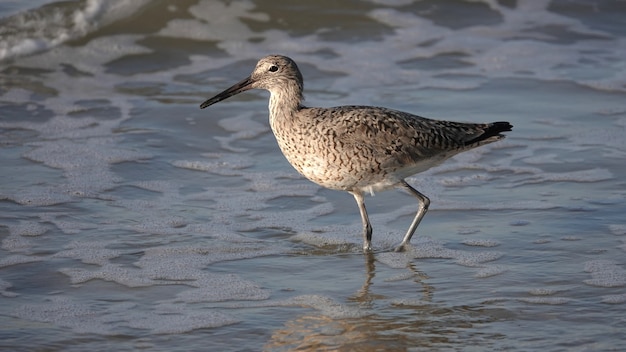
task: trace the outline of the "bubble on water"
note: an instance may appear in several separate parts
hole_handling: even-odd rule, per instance
[[[503,252],[493,251],[467,252],[459,251],[454,258],[458,264],[471,267],[476,266],[481,266],[481,264],[489,262],[494,261],[502,257],[504,254]]]
[[[626,235],[626,224],[611,224],[613,225],[609,225],[609,231],[613,234],[619,236]]]
[[[604,181],[613,179],[614,175],[609,170],[601,168],[573,171],[558,173],[560,172],[543,172],[543,171],[535,173],[529,178],[515,182],[515,186],[520,186],[532,184],[536,184],[550,182],[571,182],[588,183]]]
[[[2,239],[0,243],[1,248],[10,252],[28,252],[28,250],[32,248],[33,244],[31,240],[21,236],[13,235],[9,235]]]
[[[416,273],[411,271],[407,271],[393,276],[385,279],[384,281],[387,282],[392,282],[408,280],[413,279],[416,277]],[[380,260],[380,255],[376,258]],[[388,263],[385,264],[389,265]]]
[[[235,147],[231,144],[238,141],[248,139],[252,139],[268,132],[270,129],[266,124],[262,124],[251,119],[257,114],[250,112],[252,113],[242,114],[232,117],[219,120],[218,125],[227,131],[232,133],[226,137],[215,137],[220,143],[221,148],[234,152],[244,152],[248,150]]]
[[[449,259],[454,258],[458,253],[458,251],[453,250],[445,248],[443,242],[434,239],[428,236],[421,235],[410,246],[407,246],[407,251],[410,252],[413,257],[417,259]]]
[[[19,252],[26,253],[30,252],[33,246],[36,242],[30,238],[41,236],[47,232],[49,228],[48,226],[38,223],[30,221],[20,221],[16,224],[8,224],[8,236],[4,237],[0,243],[0,247],[8,251],[16,253]]]
[[[559,292],[558,290],[547,288],[534,288],[530,290],[529,289],[528,293],[534,296],[548,296],[553,295]]]
[[[461,226],[457,231],[458,234],[461,235],[470,235],[478,233],[482,232],[481,231],[481,230],[477,228],[473,228]]]
[[[154,280],[146,276],[142,271],[135,268],[131,268],[123,265],[108,263],[93,269],[75,268],[62,268],[58,271],[69,277],[71,284],[82,284],[92,280],[101,280],[110,282],[114,282],[121,285],[129,287],[145,287],[168,283],[158,280]]]
[[[118,146],[120,139],[110,134],[118,125],[128,117],[128,102],[120,102],[115,115],[110,119],[103,120],[92,117],[75,118],[67,116],[68,108],[68,97],[63,95],[49,99],[46,105],[47,108],[56,112],[55,116],[42,122],[34,122],[26,120],[4,122],[0,123],[2,127],[10,129],[24,129],[39,132],[40,138],[27,143],[30,148],[21,157],[62,171],[64,179],[49,185],[39,182],[28,187],[20,187],[20,191],[10,191],[0,194],[0,198],[9,199],[23,205],[46,206],[70,202],[76,197],[98,197],[102,191],[115,187],[122,179],[111,171],[111,165],[122,162],[147,160],[151,155]],[[112,102],[107,101],[107,105],[114,106]],[[81,99],[79,95],[71,97]],[[65,77],[60,81],[68,81]],[[73,85],[80,86],[75,81]],[[67,96],[73,96],[66,91]]]
[[[412,298],[398,298],[394,299],[391,299],[390,302],[391,305],[397,307],[423,307],[431,303],[427,300],[426,299]]]
[[[270,299],[270,290],[263,289],[253,282],[241,279],[238,275],[230,274],[198,273],[193,280],[186,283],[197,288],[178,293],[173,301],[180,301],[188,303],[211,302],[216,302],[238,300],[249,301]]]
[[[51,187],[45,187],[38,185],[33,185],[25,189],[10,189],[0,190],[0,200],[10,200],[18,204],[28,206],[51,206],[70,202],[74,200],[72,196],[63,192],[63,190],[58,187],[53,186]]]
[[[345,239],[338,236],[334,236],[331,234],[311,233],[305,232],[301,232],[291,237],[291,240],[308,244],[317,247],[337,246],[354,245],[354,242],[349,242]]]
[[[466,239],[461,242],[461,243],[468,246],[485,247],[495,247],[500,245],[500,242],[494,240],[484,239]]]
[[[591,274],[591,279],[582,280],[583,282],[591,286],[604,287],[619,287],[626,286],[626,271],[617,262],[610,260],[603,260],[592,260],[584,263],[584,271]]]
[[[409,252],[398,252],[400,253],[392,252],[385,252],[376,255],[376,259],[377,261],[390,267],[399,269],[403,268],[407,268],[408,266],[414,258]]]
[[[103,324],[98,321],[100,313],[93,310],[86,305],[78,303],[71,297],[59,296],[53,296],[47,298],[41,303],[26,304],[18,307],[14,313],[18,318],[47,323],[53,323],[63,327],[71,328],[81,332],[97,333],[107,329],[103,329]]]
[[[439,178],[438,182],[444,186],[449,187],[464,187],[484,184],[493,179],[495,177],[485,173],[477,173],[470,176],[450,176],[443,178]]]
[[[621,245],[616,248],[620,248],[625,251],[626,251],[626,239],[622,239],[622,245]]]
[[[560,240],[565,241],[578,241],[582,240],[582,238],[578,236],[574,236],[570,235],[568,236],[564,236],[560,238]]]
[[[626,301],[626,294],[618,294],[614,295],[606,295],[602,296],[602,303],[617,304],[625,303]]]
[[[241,321],[231,316],[215,310],[207,308],[203,309],[193,309],[188,306],[174,305],[166,309],[161,308],[154,311],[131,314],[127,326],[136,329],[146,329],[155,334],[183,334],[198,329],[214,328],[238,323]]]
[[[357,307],[341,304],[329,297],[320,295],[301,295],[277,302],[278,305],[291,306],[296,306],[312,308],[324,315],[335,319],[356,318],[368,314]]]
[[[59,76],[57,83],[59,88],[66,92],[77,92],[73,97],[78,99],[84,95],[92,95],[93,91],[89,94],[80,91],[86,87],[92,87],[102,89],[99,85],[108,85],[113,88],[115,84],[111,80],[116,78],[109,75],[102,75],[106,64],[127,55],[151,53],[151,50],[136,43],[142,36],[133,34],[129,35],[122,34],[120,35],[96,36],[83,45],[73,45],[58,47],[40,54],[20,58],[20,65],[41,69],[49,69]],[[57,71],[59,67],[67,67],[69,61],[78,71],[90,73],[94,75],[98,74],[98,78],[94,80],[93,75],[75,76],[70,79],[61,71]]]
[[[464,211],[475,210],[495,210],[499,211],[504,210],[539,210],[554,209],[560,207],[555,203],[548,202],[544,200],[522,200],[512,199],[508,200],[488,201],[457,200],[448,198],[443,198],[437,199],[431,196],[431,200],[436,199],[436,203],[434,201],[429,209],[446,210],[460,210]],[[526,220],[518,220],[510,222],[512,226],[524,226],[530,224],[530,222]]]
[[[181,234],[181,232],[187,232],[185,228],[189,223],[188,219],[184,217],[175,215],[164,215],[157,212],[150,212],[146,211],[146,215],[140,223],[132,225],[132,229],[140,233],[155,235],[172,235]],[[146,206],[145,205],[146,210],[153,209],[156,207],[152,202],[145,202]]]
[[[499,275],[508,271],[509,270],[509,266],[503,265],[484,265],[486,266],[480,268],[474,275],[475,278],[486,278],[494,276]]]
[[[220,160],[213,161],[199,160],[177,160],[172,162],[172,165],[177,167],[200,171],[206,171],[225,176],[240,176],[243,174],[241,170],[253,165],[252,161],[246,160],[243,158],[234,160],[230,160],[226,158],[220,158]]]
[[[550,297],[536,296],[538,297],[534,297],[520,298],[519,300],[526,303],[536,304],[555,305],[560,305],[569,303],[573,301],[571,298],[563,297]]]
[[[14,310],[13,315],[19,318],[34,321],[54,324],[58,326],[71,329],[76,332],[109,335],[117,335],[127,328],[147,330],[155,334],[174,334],[187,332],[202,328],[210,328],[233,324],[240,321],[215,309],[199,309],[194,306],[179,304],[155,304],[148,307],[133,303],[124,302],[120,303],[108,302],[105,306],[96,301],[91,304],[87,304],[76,300],[74,297],[62,296],[52,296],[46,298],[44,302],[21,305]]]
[[[9,282],[2,279],[0,279],[0,280],[0,296],[6,297],[7,298],[11,298],[19,296],[17,293],[8,291],[7,290],[14,286]]]
[[[143,251],[143,256],[134,264],[143,270],[144,275],[157,279],[181,281],[188,280],[194,280],[202,275],[204,270],[208,265],[220,262],[254,258],[282,253],[286,250],[264,242],[241,243],[234,247],[231,243],[216,243],[209,245],[181,246],[168,246],[149,248]]]
[[[512,226],[526,226],[530,224],[530,221],[524,220],[516,220],[509,222],[509,225]]]
[[[188,38],[196,40],[226,42],[246,42],[259,35],[256,31],[252,31],[244,21],[252,20],[265,22],[269,20],[268,15],[262,12],[250,11],[256,9],[252,3],[242,2],[225,3],[209,1],[202,1],[190,7],[189,10],[190,14],[198,20],[184,19],[179,19],[169,20],[166,27],[159,32],[160,35],[178,38]],[[211,19],[209,22],[205,19]]]
[[[375,255],[378,261],[392,268],[405,268],[415,259],[453,259],[455,263],[461,265],[469,267],[478,267],[479,271],[473,276],[481,278],[497,275],[509,270],[506,266],[496,265],[486,265],[484,264],[496,260],[502,257],[505,253],[494,251],[468,251],[448,249],[444,247],[443,243],[435,240],[427,236],[420,236],[415,239],[411,245],[405,247],[405,251],[400,253],[394,252],[386,252]]]
[[[89,229],[93,229],[97,227],[97,225],[93,223],[81,221],[77,219],[72,218],[72,215],[69,213],[58,212],[60,213],[46,213],[40,214],[40,219],[42,222],[46,222],[50,223],[63,233],[70,235],[77,234]]]
[[[0,268],[21,264],[37,262],[45,260],[47,258],[37,256],[17,254],[13,254],[11,255],[7,255],[0,259]]]
[[[13,235],[32,237],[41,236],[49,230],[49,227],[43,224],[35,222],[29,221],[21,221],[15,225],[9,225],[9,233]]]
[[[79,260],[86,264],[93,264],[106,265],[111,259],[119,257],[123,252],[106,248],[110,244],[109,242],[89,241],[78,241],[73,241],[66,245],[64,250],[59,251],[52,256],[54,258],[70,258]]]

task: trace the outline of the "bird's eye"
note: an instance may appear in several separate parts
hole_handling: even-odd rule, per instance
[[[269,70],[270,72],[274,72],[278,71],[278,67],[274,65],[270,66]]]

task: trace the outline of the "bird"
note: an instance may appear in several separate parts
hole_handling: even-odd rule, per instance
[[[461,152],[503,139],[503,132],[511,131],[513,126],[509,122],[477,123],[466,123],[431,119],[384,107],[352,105],[325,108],[303,106],[303,77],[296,63],[291,58],[281,55],[270,55],[260,59],[249,76],[202,103],[199,108],[203,109],[228,98],[251,89],[261,89],[269,91],[269,124],[281,151],[292,166],[307,179],[327,189],[349,192],[356,201],[362,221],[363,251],[372,252],[372,228],[365,205],[364,195],[395,188],[404,190],[417,199],[418,209],[396,252],[405,250],[430,205],[430,199],[407,183],[406,178],[431,168]]]

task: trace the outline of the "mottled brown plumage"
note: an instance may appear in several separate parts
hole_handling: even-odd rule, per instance
[[[346,191],[353,195],[359,207],[363,224],[364,250],[370,250],[372,230],[363,199],[364,192],[372,193],[395,187],[404,188],[418,199],[419,205],[417,213],[398,250],[402,250],[408,243],[428,208],[430,200],[405,182],[405,178],[428,169],[460,152],[502,139],[501,132],[510,131],[512,127],[508,122],[477,124],[434,120],[387,108],[366,106],[344,106],[328,108],[310,108],[302,105],[303,79],[295,62],[288,57],[273,54],[260,60],[249,77],[204,102],[201,109],[239,93],[253,88],[269,90],[271,94],[269,105],[270,125],[282,152],[296,170],[313,182],[330,189]]]

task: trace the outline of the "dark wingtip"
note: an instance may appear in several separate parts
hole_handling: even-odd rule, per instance
[[[499,122],[495,122],[487,125],[487,126],[484,130],[483,134],[475,139],[482,140],[495,136],[501,136],[500,133],[503,132],[512,131],[513,126],[509,122],[501,121]]]
[[[497,130],[497,133],[502,132],[512,131],[513,125],[512,126],[509,122],[501,121],[500,122],[496,122],[492,123],[488,129],[488,130],[491,129]]]
[[[513,126],[508,122],[502,121],[498,121],[500,122],[496,122],[488,124],[487,125],[482,134],[475,138],[466,142],[465,145],[471,145],[488,139],[494,137],[504,138],[504,135],[499,134],[502,132],[512,131]]]

